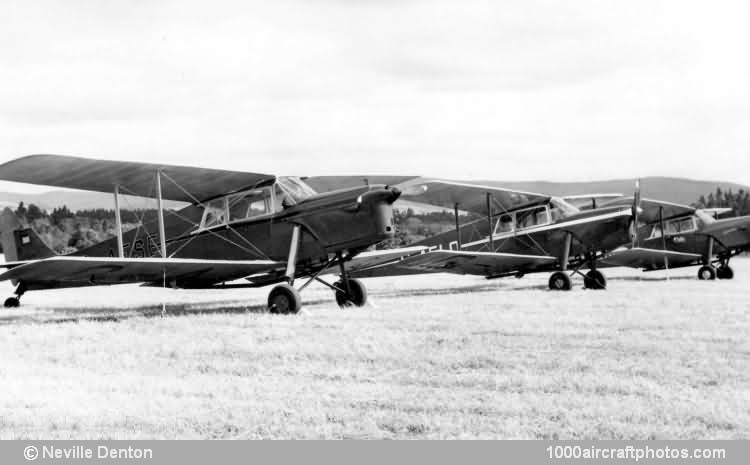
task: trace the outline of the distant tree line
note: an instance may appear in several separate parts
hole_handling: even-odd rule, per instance
[[[44,242],[57,253],[67,253],[84,248],[116,236],[115,210],[111,209],[82,209],[74,212],[65,205],[53,209],[49,212],[33,204],[25,204],[21,201],[14,212],[25,227],[32,227]],[[156,209],[121,209],[121,216],[123,224],[123,230],[129,230],[142,221],[146,223],[156,219]]]
[[[691,205],[696,208],[731,208],[735,216],[750,215],[750,192],[740,188],[736,193],[731,189],[723,191],[720,187],[717,187],[715,192],[712,192],[707,195],[700,195],[698,201]]]

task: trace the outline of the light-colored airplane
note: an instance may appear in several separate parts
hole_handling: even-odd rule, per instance
[[[366,291],[361,281],[350,278],[344,264],[366,248],[393,236],[392,203],[401,195],[398,189],[381,184],[317,194],[299,178],[205,168],[91,159],[53,155],[32,155],[0,164],[0,180],[113,193],[118,237],[68,255],[55,255],[31,229],[21,227],[15,215],[8,209],[0,216],[0,233],[7,262],[0,265],[8,270],[0,275],[0,281],[11,280],[16,286],[15,295],[5,300],[5,307],[16,307],[25,292],[55,288],[134,283],[181,288],[249,287],[277,284],[268,295],[268,308],[275,313],[296,313],[301,307],[300,291],[315,279],[334,290],[336,301],[342,306],[366,304]],[[156,198],[157,221],[141,223],[135,230],[123,232],[119,205],[121,194]],[[327,283],[318,275],[331,267],[339,267],[340,279],[334,284]],[[176,211],[163,208],[163,200],[186,202],[188,206]],[[296,289],[294,281],[300,277],[308,280]],[[243,278],[248,281],[238,284],[226,284]]]
[[[572,274],[583,274],[585,287],[593,289],[606,289],[606,278],[597,268],[598,260],[631,238],[631,222],[634,207],[620,205],[583,211],[562,199],[542,194],[516,191],[488,186],[419,178],[397,185],[403,193],[401,198],[410,202],[432,205],[454,210],[456,221],[455,230],[429,237],[403,250],[403,255],[395,260],[384,258],[378,262],[367,253],[346,265],[351,268],[352,276],[369,277],[442,272],[479,275],[489,279],[538,272],[551,272],[549,288],[555,290],[570,290]],[[470,212],[485,217],[465,224],[459,224],[459,212]],[[589,269],[584,275],[581,269]]]

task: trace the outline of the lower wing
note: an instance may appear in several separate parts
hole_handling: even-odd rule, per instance
[[[479,275],[487,277],[493,277],[528,271],[541,267],[554,264],[557,260],[554,256],[526,255],[500,253],[442,250],[433,250],[428,252],[414,254],[393,262],[352,272],[352,276],[359,277],[372,277],[445,272],[449,273]]]
[[[600,260],[604,265],[615,266],[622,266],[635,268],[654,269],[663,269],[667,266],[673,268],[687,266],[695,264],[702,259],[701,255],[697,254],[679,252],[664,250],[641,248],[629,248],[614,251]]]
[[[208,287],[215,284],[242,278],[255,273],[283,268],[284,264],[273,261],[243,261],[186,259],[86,257],[80,256],[59,256],[44,259],[10,263],[0,265],[10,269],[0,275],[0,281],[11,280],[24,283],[27,288],[49,288],[130,283],[155,283],[181,287]]]

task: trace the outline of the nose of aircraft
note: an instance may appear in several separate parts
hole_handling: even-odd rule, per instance
[[[386,186],[386,189],[390,191],[390,196],[387,200],[389,204],[393,204],[401,195],[402,191],[396,187],[390,187]]]

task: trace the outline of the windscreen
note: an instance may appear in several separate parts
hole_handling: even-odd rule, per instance
[[[289,198],[294,204],[298,203],[317,194],[313,189],[298,177],[277,177],[277,185]]]

